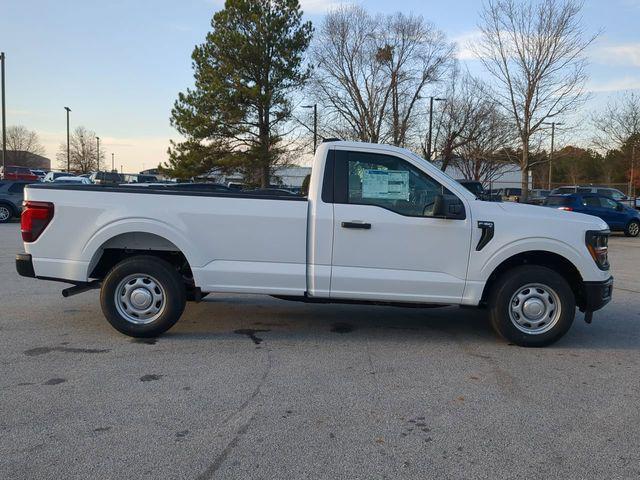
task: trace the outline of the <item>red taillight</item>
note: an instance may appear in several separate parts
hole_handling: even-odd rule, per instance
[[[23,211],[21,217],[21,231],[23,241],[28,243],[33,242],[38,238],[53,218],[54,214],[54,207],[53,203],[47,202],[25,201]]]
[[[569,211],[573,211],[573,209],[574,208],[565,206],[563,207],[558,207],[558,210]]]

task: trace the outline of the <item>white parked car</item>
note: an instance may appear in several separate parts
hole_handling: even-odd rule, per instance
[[[509,341],[525,346],[546,346],[563,336],[573,323],[576,307],[585,312],[585,320],[610,300],[613,282],[607,258],[608,231],[606,222],[592,216],[521,204],[483,201],[428,162],[405,149],[375,144],[335,142],[321,144],[315,158],[308,197],[268,195],[240,192],[182,191],[165,186],[159,189],[119,186],[106,189],[58,184],[28,185],[21,229],[26,253],[17,255],[16,266],[21,275],[69,282],[76,285],[62,292],[66,296],[100,286],[103,314],[117,330],[133,337],[155,337],[172,327],[179,319],[189,298],[197,300],[209,292],[253,293],[306,302],[336,302],[411,305],[455,304],[487,308],[494,328]]]
[[[87,185],[91,185],[92,183],[89,178],[80,176],[62,176],[54,179],[52,183],[59,184],[72,184]]]

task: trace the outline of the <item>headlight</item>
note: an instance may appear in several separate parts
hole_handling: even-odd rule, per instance
[[[592,230],[586,232],[585,240],[587,248],[599,269],[604,270],[609,270],[608,253],[608,240],[610,232],[609,230]]]

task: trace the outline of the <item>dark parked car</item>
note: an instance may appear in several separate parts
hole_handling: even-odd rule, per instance
[[[19,216],[22,210],[23,194],[24,186],[35,182],[15,181],[0,181],[0,223],[5,223],[11,220],[11,218]]]
[[[570,194],[550,195],[544,203],[545,206],[554,208],[597,216],[604,220],[612,231],[623,231],[626,236],[637,237],[640,233],[640,212],[634,209],[612,199],[601,195],[586,193],[574,193]]]
[[[463,179],[455,180],[468,190],[474,194],[478,199],[488,201],[501,201],[501,196],[493,192],[494,191],[485,190],[481,182],[473,180]]]
[[[550,194],[550,190],[540,189],[533,189],[529,191],[527,203],[537,205],[542,205],[546,199]]]
[[[89,178],[92,183],[100,185],[117,185],[123,182],[123,178],[119,173],[115,172],[100,171],[100,172],[93,172]]]

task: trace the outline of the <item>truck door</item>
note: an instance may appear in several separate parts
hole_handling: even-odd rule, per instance
[[[400,157],[365,152],[336,150],[334,170],[334,239],[332,256],[331,297],[338,298],[437,303],[458,302],[462,298],[467,270],[471,237],[471,220],[467,209],[466,219],[455,220],[431,217],[435,195],[440,194],[453,194],[416,165]]]

